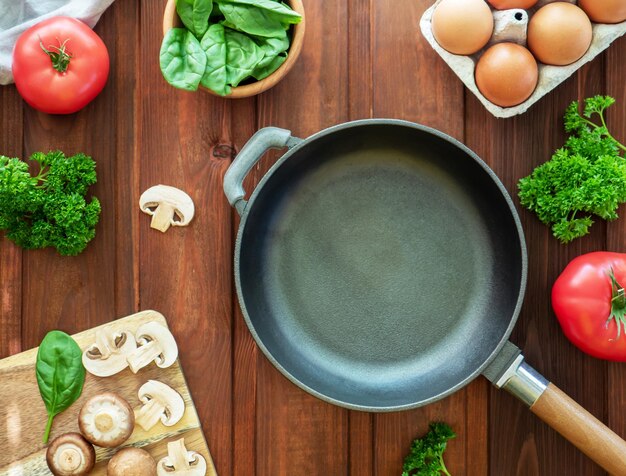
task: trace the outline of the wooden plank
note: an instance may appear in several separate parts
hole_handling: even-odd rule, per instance
[[[373,28],[372,36],[373,98],[373,116],[378,117],[390,117],[404,119],[434,127],[462,140],[464,132],[463,118],[463,88],[461,83],[427,43],[418,30],[419,19],[432,2],[427,0],[408,2],[395,2],[390,0],[372,2]],[[439,402],[413,411],[376,415],[374,425],[374,474],[400,474],[404,456],[408,453],[412,440],[425,434],[431,421],[442,420],[450,424],[459,436],[450,443],[446,455],[446,465],[452,474],[466,474],[466,443],[473,438],[484,438],[486,422],[475,421],[476,426],[467,426],[467,407],[474,409],[486,408],[487,402],[478,398],[477,394],[463,390]],[[486,474],[486,468],[474,465],[475,475]],[[479,462],[486,457],[479,455],[471,455]]]
[[[583,252],[602,248],[604,244],[604,231],[602,223],[595,225],[592,235],[566,246],[559,244],[551,235],[549,229],[540,223],[533,214],[525,210],[520,210],[529,251],[529,277],[524,308],[512,337],[513,341],[522,347],[529,363],[568,392],[595,415],[602,418],[604,413],[604,365],[588,359],[570,345],[562,334],[551,309],[549,291],[558,274],[569,260]],[[580,96],[590,95],[601,81],[602,64],[597,61],[581,70],[577,78],[571,79],[544,98],[524,115],[505,120],[498,120],[489,115],[472,95],[467,96],[466,141],[496,172],[519,206],[517,198],[517,182],[519,178],[528,175],[534,167],[549,159],[554,150],[562,145],[565,138],[561,118],[568,103]],[[522,404],[503,392],[492,389],[491,393],[489,450],[491,474],[581,474],[602,474],[601,470],[552,430],[532,416]]]
[[[233,288],[233,369],[233,430],[234,434],[233,459],[233,476],[255,476],[256,470],[257,450],[256,446],[257,390],[257,371],[258,359],[262,358],[244,320],[234,287]],[[257,98],[253,98],[232,101],[232,114],[231,131],[233,144],[222,147],[223,155],[233,158],[241,147],[258,129],[256,110]],[[253,169],[245,182],[245,189],[249,194],[253,190],[268,165],[262,164]],[[233,209],[232,241],[235,241],[239,223],[238,213]]]
[[[142,80],[138,92],[141,154],[139,158],[139,192],[160,183],[177,187],[187,192],[196,203],[196,216],[188,227],[173,227],[164,234],[149,228],[150,218],[144,215],[139,216],[139,274],[141,307],[158,308],[170,317],[170,324],[177,341],[185,343],[181,350],[181,359],[219,473],[232,475],[232,240],[231,210],[222,192],[222,178],[231,158],[211,153],[212,147],[219,144],[230,144],[231,102],[202,91],[191,93],[172,88],[162,77],[157,59],[162,37],[162,21],[165,1],[145,0],[141,4],[139,68]]]
[[[71,332],[113,319],[119,311],[132,312],[136,307],[133,247],[133,217],[136,205],[127,201],[132,189],[132,167],[135,150],[132,136],[134,108],[133,86],[134,66],[137,41],[129,41],[138,21],[136,8],[126,2],[116,3],[105,12],[95,29],[108,47],[111,63],[109,81],[102,93],[84,109],[75,114],[64,116],[50,116],[26,107],[24,133],[25,155],[40,150],[61,149],[67,154],[84,152],[93,157],[97,164],[98,182],[90,191],[101,200],[102,214],[96,230],[96,237],[82,254],[76,257],[61,257],[52,249],[24,252],[23,270],[24,305],[23,312],[23,343],[26,348],[37,344],[47,330],[60,326]]]
[[[4,237],[4,232],[0,232],[0,358],[19,352],[22,348],[21,339],[22,295],[22,250]],[[0,87],[0,143],[2,147],[0,154],[10,157],[22,157],[23,113],[23,102],[14,86]]]
[[[606,77],[606,94],[610,95],[616,99],[616,104],[609,110],[607,119],[609,127],[613,134],[622,144],[626,144],[626,116],[624,112],[626,108],[626,69],[623,64],[626,56],[626,36],[614,42],[606,53],[605,71]],[[626,438],[626,416],[623,411],[626,405],[626,368],[623,363],[613,363],[608,363],[607,390],[607,402],[608,422],[611,428],[619,435]],[[607,250],[624,253],[626,252],[626,206],[622,206],[619,211],[620,219],[607,225]]]
[[[257,476],[283,474],[345,474],[348,466],[348,422],[347,411],[314,398],[287,381],[265,358],[259,358],[257,369],[257,399],[256,418]],[[347,3],[340,0],[330,0],[323,2],[307,2],[305,6],[306,22],[306,36],[302,53],[292,72],[279,84],[258,98],[259,127],[270,125],[291,129],[295,136],[305,137],[331,125],[347,120],[348,107],[347,84]],[[263,173],[275,155],[270,155],[258,169]]]
[[[201,453],[207,462],[207,476],[216,476],[210,453],[201,431],[197,413],[187,387],[180,364],[177,360],[172,366],[162,369],[153,364],[133,375],[128,368],[111,377],[99,378],[87,373],[83,391],[76,403],[55,418],[51,435],[51,439],[69,431],[78,431],[77,418],[82,405],[93,396],[106,391],[113,391],[129,402],[133,408],[141,406],[136,393],[142,384],[149,380],[158,380],[173,388],[183,397],[186,406],[183,418],[175,426],[167,427],[159,423],[148,432],[137,426],[131,436],[121,447],[132,446],[144,448],[158,460],[167,454],[167,442],[184,437],[187,449]],[[0,400],[10,403],[0,408],[0,420],[8,423],[5,432],[0,433],[0,447],[5,449],[0,456],[0,474],[13,474],[44,475],[50,474],[45,459],[46,447],[41,440],[47,418],[44,404],[40,397],[35,376],[35,365],[38,348],[35,348],[0,361],[0,380],[14,382],[16,385],[0,385]],[[96,328],[87,330],[73,336],[83,351],[94,343],[96,331],[105,327],[117,332],[126,331],[133,333],[144,323],[155,322],[167,326],[164,316],[154,311],[145,311]],[[118,449],[96,448],[97,465],[91,474],[104,476],[106,472],[106,463]]]

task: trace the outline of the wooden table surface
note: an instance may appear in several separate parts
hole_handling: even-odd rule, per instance
[[[561,115],[571,100],[608,92],[618,100],[608,117],[617,137],[626,140],[626,38],[621,39],[520,117],[495,120],[464,87],[418,32],[418,19],[433,0],[306,0],[307,30],[303,52],[292,73],[274,89],[252,99],[226,100],[201,92],[193,94],[173,89],[162,79],[158,63],[164,0],[118,0],[103,16],[96,29],[110,50],[111,72],[105,91],[81,113],[55,118],[34,111],[23,103],[13,86],[0,87],[0,154],[25,157],[35,151],[54,149],[91,154],[98,163],[99,182],[93,189],[104,209],[95,239],[80,257],[60,257],[54,250],[22,251],[4,238],[0,240],[0,357],[36,346],[47,331],[57,327],[73,333],[146,308],[164,312],[181,347],[181,360],[220,476],[306,475],[397,476],[411,440],[424,433],[430,420],[447,420],[458,433],[445,456],[452,475],[510,475],[593,476],[605,473],[507,394],[495,390],[481,377],[463,390],[438,403],[413,411],[378,415],[349,411],[321,402],[295,387],[273,368],[255,346],[238,309],[233,282],[232,257],[237,221],[222,192],[222,178],[235,152],[260,126],[273,125],[291,129],[300,138],[337,123],[367,117],[402,118],[435,127],[468,144],[492,167],[513,195],[518,179],[549,158],[553,150],[564,143]],[[572,257],[594,250],[626,251],[626,218],[610,224],[596,223],[590,235],[567,246],[560,245],[533,214],[520,210],[529,250],[530,264],[527,300],[511,340],[523,348],[529,362],[622,436],[626,436],[626,365],[591,359],[572,346],[562,335],[550,307],[549,292],[555,278]],[[138,210],[139,193],[158,182],[179,187],[193,196],[198,214],[189,228],[172,228],[165,234],[149,229],[149,218]],[[258,180],[272,161],[267,158],[251,179]]]

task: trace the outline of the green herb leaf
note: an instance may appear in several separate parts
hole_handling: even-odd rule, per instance
[[[252,5],[233,3],[225,3],[219,2],[220,9],[224,16],[228,26],[249,34],[262,37],[281,37],[286,33],[280,21],[265,10]]]
[[[23,248],[30,249],[42,248],[52,246],[62,255],[75,255],[82,252],[95,235],[95,228],[100,216],[100,203],[95,197],[88,203],[85,198],[89,187],[96,182],[95,162],[83,153],[67,158],[62,152],[54,151],[46,154],[40,152],[32,155],[31,160],[39,164],[40,172],[35,176],[31,176],[27,163],[16,158],[0,157],[0,229],[7,231],[7,237]]]
[[[251,75],[257,64],[264,58],[264,51],[248,36],[233,30],[225,29],[225,36],[227,55],[226,67],[227,75],[227,83],[235,87],[244,79]]]
[[[209,26],[208,21],[213,9],[213,0],[177,0],[176,5],[176,10],[186,28],[194,34],[199,40],[205,34]]]
[[[204,75],[201,80],[201,84],[219,94],[224,96],[231,92],[231,88],[227,84],[227,71],[226,67],[227,53],[225,34],[224,27],[220,24],[214,24],[209,27],[201,42],[201,47],[205,52],[207,59]]]
[[[166,35],[163,40],[160,52],[160,65],[163,76],[172,86],[182,89],[192,91],[196,91],[205,72],[207,58],[205,53],[202,49],[198,40],[190,31],[180,28],[172,28]]]
[[[263,10],[275,19],[282,23],[293,24],[301,23],[302,16],[293,10],[287,5],[283,3],[280,3],[274,0],[218,0],[220,5],[229,4],[236,4],[250,6]]]
[[[55,330],[48,333],[44,338],[37,353],[36,370],[36,376],[41,396],[47,409],[48,419],[43,441],[47,444],[54,417],[65,410],[78,399],[82,391],[85,378],[85,370],[82,363],[82,353],[80,348],[70,336],[63,332]]]
[[[275,38],[260,38],[257,42],[264,52],[264,57],[256,66],[251,75],[256,79],[261,80],[270,75],[284,63],[287,58],[287,52],[290,44],[285,31],[284,36]]]
[[[404,460],[402,476],[433,476],[450,475],[444,463],[443,454],[447,446],[448,441],[456,436],[450,426],[442,422],[435,422],[430,424],[430,430],[423,438],[414,440],[411,446],[411,450]]]
[[[587,234],[593,222],[592,216],[596,215],[605,220],[613,220],[618,217],[616,211],[619,205],[626,202],[626,160],[620,155],[620,151],[626,148],[611,136],[604,118],[604,111],[614,103],[613,98],[602,96],[585,99],[585,107],[583,115],[579,114],[578,103],[574,102],[567,108],[564,118],[565,130],[572,134],[567,140],[563,148],[557,150],[549,161],[536,168],[530,176],[521,179],[518,184],[520,201],[523,206],[535,212],[540,220],[551,227],[555,237],[565,244]],[[590,120],[594,115],[598,116],[600,123]]]

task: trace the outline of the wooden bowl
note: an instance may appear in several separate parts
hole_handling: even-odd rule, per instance
[[[304,8],[301,0],[286,0],[292,9],[302,16],[302,20],[300,23],[293,25],[292,33],[292,37],[286,61],[272,74],[260,81],[256,81],[252,83],[231,88],[231,93],[223,97],[232,98],[243,98],[253,96],[265,91],[274,86],[285,77],[292,68],[300,54],[302,48],[305,29],[305,19]],[[163,36],[172,28],[183,26],[181,21],[176,12],[176,0],[168,0],[165,9],[163,21]],[[200,85],[199,88],[217,96],[222,97],[204,86]]]

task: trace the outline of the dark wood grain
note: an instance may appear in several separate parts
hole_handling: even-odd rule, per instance
[[[454,476],[593,476],[606,474],[509,395],[492,388],[482,377],[456,394],[428,407],[400,413],[376,414],[348,411],[319,401],[288,382],[262,355],[247,329],[238,304],[233,282],[232,253],[239,220],[222,193],[222,177],[236,152],[258,128],[269,125],[287,128],[301,138],[339,122],[370,117],[394,117],[433,126],[468,144],[493,168],[517,203],[516,182],[549,157],[565,140],[561,117],[566,106],[574,100],[606,92],[618,99],[608,118],[616,136],[626,141],[626,39],[622,39],[522,115],[502,121],[491,116],[424,40],[418,30],[419,19],[432,0],[305,0],[307,31],[301,56],[291,73],[273,89],[247,100],[225,100],[203,92],[189,93],[173,89],[162,79],[158,63],[164,0],[115,1],[95,28],[110,49],[111,74],[104,92],[83,111],[67,117],[41,115],[22,103],[13,85],[0,88],[0,154],[25,157],[34,151],[58,148],[70,153],[85,151],[97,161],[99,181],[92,192],[102,200],[103,213],[94,242],[79,257],[60,257],[54,250],[22,251],[4,238],[0,239],[0,357],[34,346],[52,327],[76,332],[141,309],[155,309],[165,314],[181,347],[181,361],[219,474],[226,476],[397,476],[412,440],[424,434],[432,420],[447,420],[458,434],[446,453],[446,463]],[[529,363],[622,436],[626,436],[626,366],[595,360],[581,353],[564,338],[551,309],[548,290],[565,265],[580,253],[604,249],[626,252],[626,220],[594,224],[591,235],[564,247],[534,215],[519,208],[529,249],[529,279],[524,308],[511,339],[522,347]],[[142,190],[159,183],[177,186],[193,196],[197,214],[191,225],[162,234],[149,228],[149,220],[136,205]],[[250,193],[281,152],[267,154],[246,178],[246,190]]]
[[[18,353],[23,349],[21,340],[22,332],[22,250],[16,246],[5,237],[1,235],[0,240],[0,358]],[[0,87],[0,155],[11,157],[22,157],[23,116],[23,102],[14,87]]]

